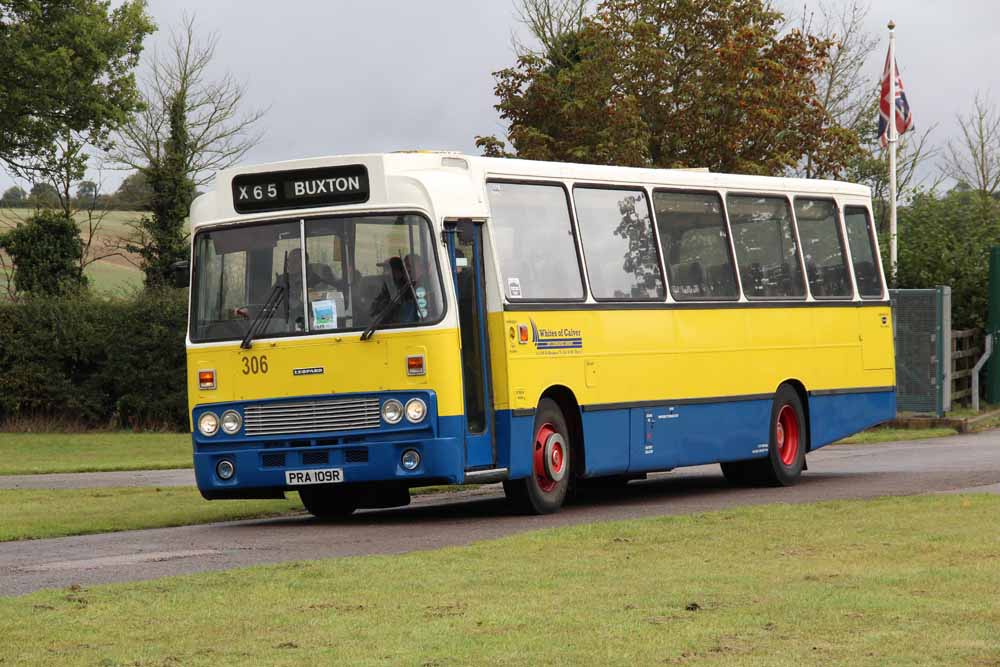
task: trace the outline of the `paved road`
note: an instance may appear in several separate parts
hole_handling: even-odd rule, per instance
[[[809,456],[810,469],[798,486],[790,488],[736,489],[727,486],[716,465],[685,469],[630,484],[624,489],[586,497],[550,517],[509,516],[496,486],[449,497],[420,497],[408,508],[364,512],[345,524],[324,524],[306,516],[272,520],[248,521],[0,544],[0,595],[18,595],[42,588],[126,581],[284,561],[381,553],[397,553],[463,544],[529,530],[598,521],[709,511],[743,505],[780,502],[799,503],[830,499],[858,498],[967,490],[1000,492],[1000,431],[918,442],[828,447]]]
[[[0,489],[59,489],[117,487],[155,487],[196,486],[195,478],[193,469],[175,469],[171,470],[98,472],[90,473],[70,473],[0,476]]]

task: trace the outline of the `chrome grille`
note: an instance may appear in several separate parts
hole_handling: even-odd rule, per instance
[[[252,436],[339,431],[379,427],[380,423],[380,401],[376,398],[364,399],[340,399],[291,403],[280,403],[246,406],[244,413],[245,435]]]

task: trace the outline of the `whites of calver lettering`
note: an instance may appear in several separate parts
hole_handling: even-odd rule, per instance
[[[360,190],[360,178],[357,176],[346,177],[317,179],[293,182],[294,196],[298,197],[337,193]]]

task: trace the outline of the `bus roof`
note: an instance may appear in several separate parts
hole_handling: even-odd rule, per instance
[[[839,181],[717,173],[694,169],[659,169],[622,167],[472,156],[456,152],[434,151],[409,152],[346,155],[302,159],[232,168],[218,173],[212,190],[196,199],[191,210],[191,227],[217,222],[250,220],[263,217],[274,218],[276,209],[249,213],[236,211],[234,177],[259,182],[258,175],[365,166],[369,188],[364,208],[374,208],[407,205],[431,206],[435,192],[441,192],[468,216],[487,215],[482,184],[489,178],[557,180],[603,184],[642,185],[666,187],[771,193],[794,193],[868,199],[871,191],[867,186]],[[328,204],[310,210],[332,210]],[[296,212],[302,213],[305,209],[300,206]]]

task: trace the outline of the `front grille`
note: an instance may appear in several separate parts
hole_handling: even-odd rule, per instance
[[[368,463],[368,448],[348,448],[345,453],[345,463]]]
[[[283,467],[285,464],[285,454],[281,453],[265,453],[262,457],[262,463],[263,467]]]
[[[379,427],[380,423],[380,403],[378,398],[367,398],[363,399],[339,399],[293,403],[280,403],[246,406],[244,414],[245,435],[252,436],[339,431]]]
[[[319,452],[304,452],[302,455],[302,463],[305,465],[320,465],[328,463],[328,453],[324,450]]]

